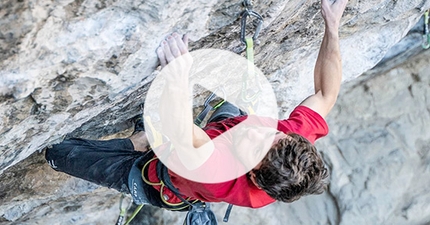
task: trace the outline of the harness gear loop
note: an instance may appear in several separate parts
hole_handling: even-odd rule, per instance
[[[429,24],[429,13],[430,9],[428,9],[424,14],[424,29],[423,40],[422,47],[425,49],[429,49],[430,47],[430,41]]]
[[[172,207],[168,209],[173,211],[182,210],[188,207],[189,207],[189,205],[184,203],[185,202],[175,203],[171,203],[167,201],[164,197],[164,188],[166,187],[168,188],[164,182],[160,178],[159,182],[155,183],[150,181],[146,178],[145,173],[146,170],[150,163],[156,160],[159,160],[158,157],[154,157],[143,165],[141,174],[143,181],[149,185],[154,186],[160,186],[160,198],[164,204],[165,204],[169,207]],[[195,200],[190,204],[197,202],[199,200]],[[187,201],[191,201],[191,198],[187,198]]]

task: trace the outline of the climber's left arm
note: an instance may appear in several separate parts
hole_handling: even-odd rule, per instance
[[[176,33],[172,33],[161,45],[157,50],[157,54],[163,69],[160,75],[165,77],[165,84],[162,93],[160,104],[160,115],[163,134],[169,138],[173,145],[182,164],[188,169],[196,169],[206,161],[212,153],[214,148],[210,138],[200,127],[194,125],[193,121],[192,108],[190,100],[189,79],[189,74],[193,60],[187,48],[187,37],[182,38]]]

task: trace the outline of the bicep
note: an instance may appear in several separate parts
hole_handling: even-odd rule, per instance
[[[315,94],[310,96],[303,101],[300,105],[302,105],[307,107],[318,113],[321,117],[325,118],[333,107],[336,100],[328,97],[323,96],[321,91],[319,91]]]

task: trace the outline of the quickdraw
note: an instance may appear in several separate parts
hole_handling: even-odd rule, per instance
[[[430,41],[429,24],[429,13],[430,9],[424,13],[424,29],[423,40],[422,47],[425,49],[429,49],[430,47]]]
[[[126,194],[122,193],[120,198],[120,202],[119,207],[120,213],[117,220],[116,225],[121,225],[123,224],[123,220],[124,220],[127,209],[127,207],[124,207],[123,200],[124,202],[125,195]]]
[[[253,42],[253,38],[246,38],[247,47],[246,49],[246,53],[248,61],[248,68],[247,72],[243,74],[242,79],[242,83],[241,100],[245,103],[252,103],[256,101],[261,93],[261,88],[262,90],[261,84],[258,80],[258,78],[255,74],[254,65],[254,59]],[[249,89],[248,85],[253,81],[256,87],[255,89]]]
[[[246,54],[248,61],[248,68],[247,73],[244,73],[242,77],[242,82],[241,99],[242,105],[246,110],[248,114],[255,114],[255,111],[258,106],[258,102],[262,89],[261,84],[258,80],[258,78],[255,74],[254,67],[254,43],[258,44],[258,37],[262,27],[263,19],[261,15],[256,12],[252,10],[252,2],[249,0],[244,0],[243,4],[245,9],[241,14],[241,31],[240,38],[242,43],[245,44]],[[247,17],[256,17],[256,26],[254,34],[250,37],[246,37]],[[255,83],[253,89],[249,88],[251,82]]]
[[[123,224],[125,225],[129,225],[131,221],[132,221],[142,208],[143,208],[144,204],[140,205],[139,205],[132,214],[127,221]]]

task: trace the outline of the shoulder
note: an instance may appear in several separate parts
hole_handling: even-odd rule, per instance
[[[317,139],[327,135],[329,130],[326,122],[324,118],[319,114],[310,108],[303,105],[299,105],[292,111],[288,119],[278,121],[278,130],[279,130],[285,133],[293,132],[303,136],[313,143]]]

